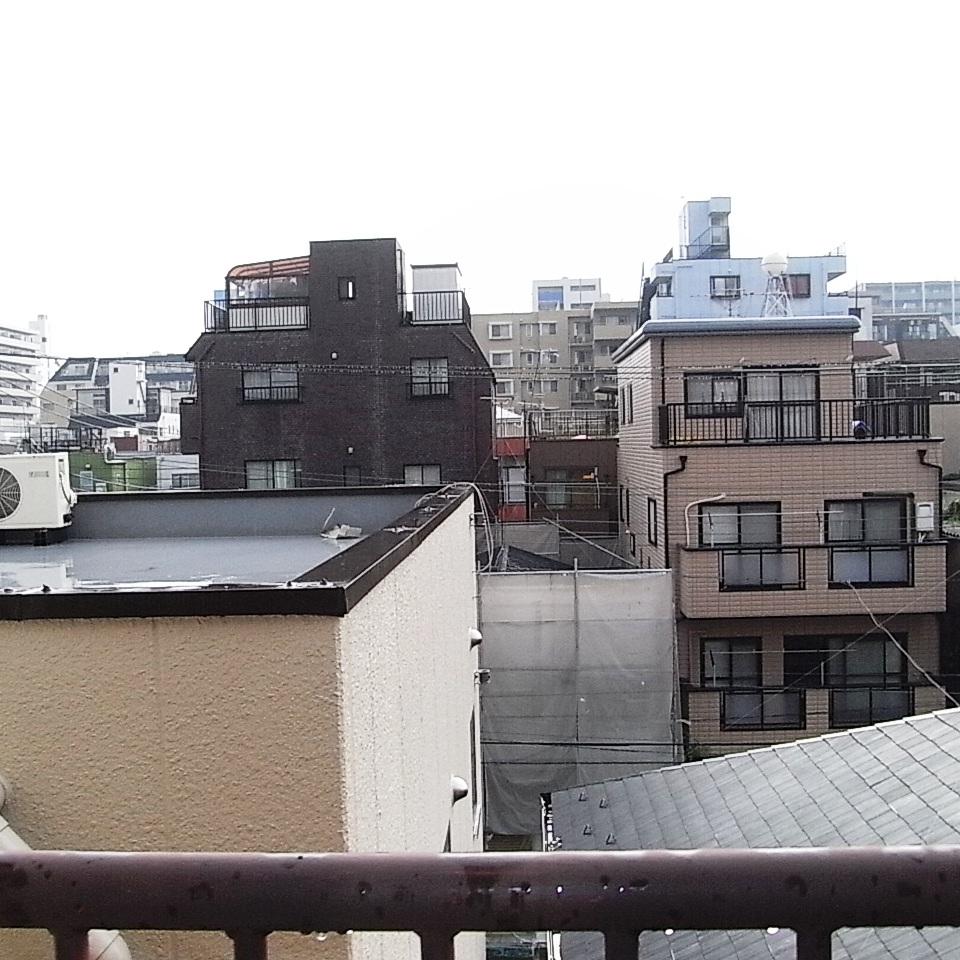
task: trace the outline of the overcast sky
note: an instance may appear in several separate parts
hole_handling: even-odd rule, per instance
[[[882,3],[625,2],[311,2],[65,2],[7,4],[0,44],[4,159],[0,183],[0,258],[5,281],[0,323],[23,324],[40,312],[50,316],[52,353],[63,355],[183,352],[202,329],[202,305],[235,263],[305,254],[310,240],[396,235],[411,262],[459,261],[473,312],[530,310],[532,279],[597,275],[615,299],[636,298],[643,272],[675,243],[682,201],[729,194],[733,255],[820,254],[846,243],[849,280],[946,279],[960,274],[960,194],[956,185],[958,12],[955,3]]]

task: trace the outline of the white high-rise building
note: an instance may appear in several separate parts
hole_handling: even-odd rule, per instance
[[[26,328],[0,325],[0,450],[16,448],[17,442],[28,434],[30,426],[39,420],[40,410],[39,394],[45,379],[45,366],[43,357],[46,352],[46,317],[41,315],[28,323]]]
[[[533,311],[589,309],[596,301],[609,300],[609,296],[604,297],[601,293],[601,280],[597,278],[569,278],[565,277],[557,280],[537,281],[533,283]]]

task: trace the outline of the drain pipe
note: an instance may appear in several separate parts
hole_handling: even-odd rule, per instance
[[[129,949],[118,930],[90,929],[88,933],[88,945],[84,960],[132,960]],[[32,849],[14,830],[4,817],[0,815],[0,853],[28,851]],[[2,809],[10,792],[8,783],[0,775],[0,809]]]
[[[670,554],[670,541],[669,534],[670,528],[669,515],[668,478],[685,471],[687,463],[688,455],[681,455],[678,457],[680,466],[663,474],[663,532],[664,554],[664,569],[671,569]]]

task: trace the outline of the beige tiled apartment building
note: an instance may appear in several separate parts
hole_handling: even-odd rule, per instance
[[[625,554],[644,566],[670,566],[675,572],[680,684],[689,741],[707,754],[812,735],[942,707],[944,696],[933,680],[940,666],[939,616],[945,609],[945,545],[939,538],[940,439],[931,436],[926,399],[862,400],[854,398],[852,360],[855,317],[817,317],[649,321],[616,354],[621,412],[618,464],[622,544]]]
[[[471,328],[496,376],[495,397],[516,409],[529,408],[566,410],[608,406],[616,377],[612,356],[636,328],[637,302],[602,301],[579,309],[565,310],[544,310],[522,313],[476,314],[471,317]]]

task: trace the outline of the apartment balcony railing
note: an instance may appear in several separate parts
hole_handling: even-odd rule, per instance
[[[464,291],[425,291],[408,293],[407,320],[416,324],[439,324],[462,323],[469,326],[471,321],[471,313]]]
[[[832,933],[841,928],[960,927],[960,846],[610,852],[556,852],[536,854],[335,854],[22,852],[0,854],[0,926],[51,930],[56,960],[87,960],[89,930],[222,931],[232,939],[234,960],[267,960],[270,932],[400,931],[418,934],[422,960],[454,960],[453,937],[461,931],[599,931],[604,938],[606,960],[637,960],[641,931],[778,929],[795,931],[797,960],[830,960]]]
[[[535,439],[569,439],[577,437],[598,438],[615,438],[618,433],[618,421],[617,412],[612,410],[578,411],[548,411],[530,414],[527,419],[529,436]]]
[[[842,400],[759,402],[674,403],[658,407],[659,442],[664,445],[682,445],[694,443],[735,444],[858,440],[924,439],[930,437],[929,400],[924,398],[886,400]]]
[[[593,360],[588,362],[574,362],[571,366],[572,371],[575,373],[592,373],[594,369],[594,364]]]
[[[277,297],[257,299],[207,301],[204,306],[204,326],[206,332],[218,332],[287,329],[304,329],[310,327],[310,310],[308,297]]]
[[[799,547],[739,547],[718,550],[719,578],[719,590],[724,591],[736,590],[793,589],[803,589],[805,584],[804,573],[804,550]]]
[[[298,385],[276,385],[274,386],[249,386],[237,388],[238,401],[247,402],[284,402],[289,403],[302,401],[302,387]]]
[[[721,729],[789,730],[804,729],[806,725],[806,699],[804,690],[779,687],[764,687],[766,688],[720,689],[720,715]]]
[[[847,728],[867,725],[900,718],[914,713],[914,688],[901,686],[850,685],[830,690],[829,704],[830,724],[831,728]]]
[[[589,334],[575,334],[570,336],[569,342],[574,345],[593,344],[594,340],[593,336]]]
[[[575,403],[592,404],[596,402],[596,398],[593,391],[588,391],[581,390],[571,392],[571,403]]]

